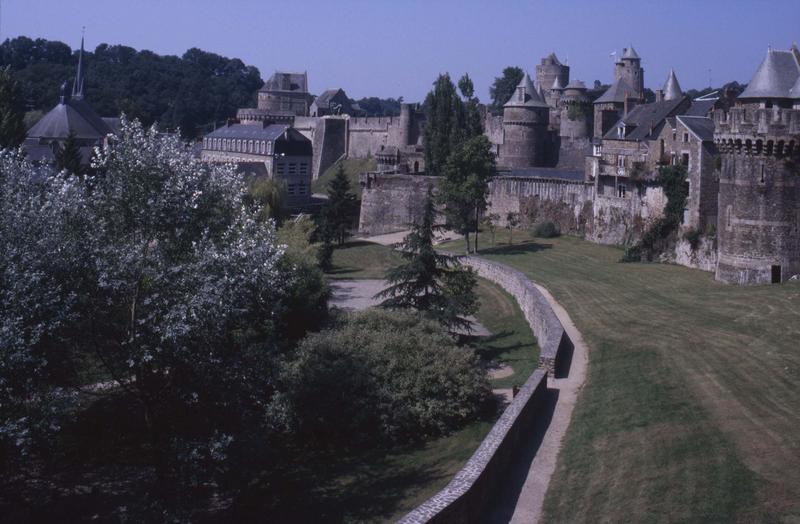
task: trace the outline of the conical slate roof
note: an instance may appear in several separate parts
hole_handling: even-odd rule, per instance
[[[549,107],[543,100],[539,94],[527,72],[516,88],[514,93],[504,107]]]
[[[663,87],[663,92],[664,100],[673,100],[681,98],[683,94],[674,71],[671,69],[668,77]]]
[[[552,85],[551,89],[555,90],[559,90],[564,88],[561,81],[559,76],[556,76]]]
[[[791,98],[790,92],[800,75],[800,65],[791,51],[781,51],[769,49],[766,56],[744,91],[739,95],[739,99],[757,98]]]
[[[637,53],[631,44],[631,46],[627,48],[624,48],[622,58],[625,59],[640,59],[639,55]]]

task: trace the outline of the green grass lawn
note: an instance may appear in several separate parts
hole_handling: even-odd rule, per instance
[[[326,274],[331,279],[375,279],[384,278],[387,270],[400,264],[402,260],[397,252],[386,246],[355,239],[351,239],[343,246],[334,248],[332,263],[332,269]]]
[[[590,347],[588,377],[577,404],[545,502],[545,522],[605,521],[610,522],[800,522],[800,283],[758,287],[736,287],[715,282],[712,274],[673,265],[618,263],[623,251],[570,237],[532,240],[526,232],[514,232],[515,244],[508,246],[506,230],[498,232],[496,247],[487,246],[483,256],[514,266],[548,288],[569,313]],[[459,241],[444,246],[452,250],[462,249]]]
[[[375,171],[377,168],[377,164],[374,158],[347,158],[340,161],[344,166],[347,175],[350,182],[352,191],[356,194],[359,200],[361,197],[361,189],[359,179],[359,174],[369,171]],[[340,163],[336,163],[321,174],[319,178],[312,182],[312,192],[317,193],[327,193],[327,187],[329,182],[333,179]]]
[[[483,359],[511,366],[514,371],[513,375],[492,380],[491,384],[493,388],[510,388],[514,385],[522,386],[538,364],[539,349],[534,336],[514,298],[498,286],[484,279],[478,279],[477,293],[480,303],[476,317],[492,334],[488,337],[475,339],[472,343]]]

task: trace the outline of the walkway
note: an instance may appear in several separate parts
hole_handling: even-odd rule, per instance
[[[548,389],[554,393],[555,405],[548,425],[548,420],[541,421],[543,426],[533,434],[543,432],[538,448],[531,450],[531,454],[535,453],[532,459],[524,460],[518,463],[519,471],[510,472],[510,484],[498,501],[490,521],[499,523],[532,524],[540,521],[545,497],[550,480],[554,472],[561,443],[567,430],[578,395],[585,381],[588,358],[588,349],[580,333],[576,328],[568,314],[542,286],[536,285],[547,300],[572,341],[574,347],[567,377],[561,378],[548,378]]]

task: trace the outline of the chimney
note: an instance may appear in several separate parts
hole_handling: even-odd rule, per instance
[[[627,116],[629,109],[629,94],[630,93],[626,92],[624,98],[624,105],[623,116]]]
[[[655,92],[655,101],[658,102],[662,102],[664,99],[664,94],[662,89],[657,89]]]

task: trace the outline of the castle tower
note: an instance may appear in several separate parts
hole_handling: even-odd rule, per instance
[[[399,147],[403,147],[412,144],[410,140],[412,120],[411,107],[409,103],[402,103],[400,109],[400,116],[398,144]]]
[[[566,86],[569,82],[569,67],[560,63],[554,52],[546,57],[541,59],[540,64],[536,66],[536,82],[542,91],[542,99],[549,103],[552,95],[551,92],[557,81],[560,86]],[[556,107],[552,103],[551,106]]]
[[[615,81],[624,80],[632,89],[630,96],[634,98],[644,98],[644,71],[641,65],[641,58],[632,46],[623,49],[623,53],[620,59],[615,65]]]
[[[718,226],[718,263],[716,279],[724,282],[740,284],[757,284],[783,282],[800,272],[800,174],[796,165],[800,146],[800,64],[794,52],[770,50],[745,90],[736,100],[736,105],[728,110],[715,112],[715,142],[721,155]]]
[[[549,115],[549,106],[541,98],[529,76],[526,72],[511,98],[504,106],[503,121],[503,142],[499,149],[498,164],[503,167],[510,168],[523,168],[543,165],[545,156],[545,145],[548,131]]]
[[[579,138],[587,138],[591,136],[592,132],[593,108],[589,97],[587,94],[587,88],[583,82],[579,81],[573,81],[565,87],[560,100],[560,137],[574,139]]]

